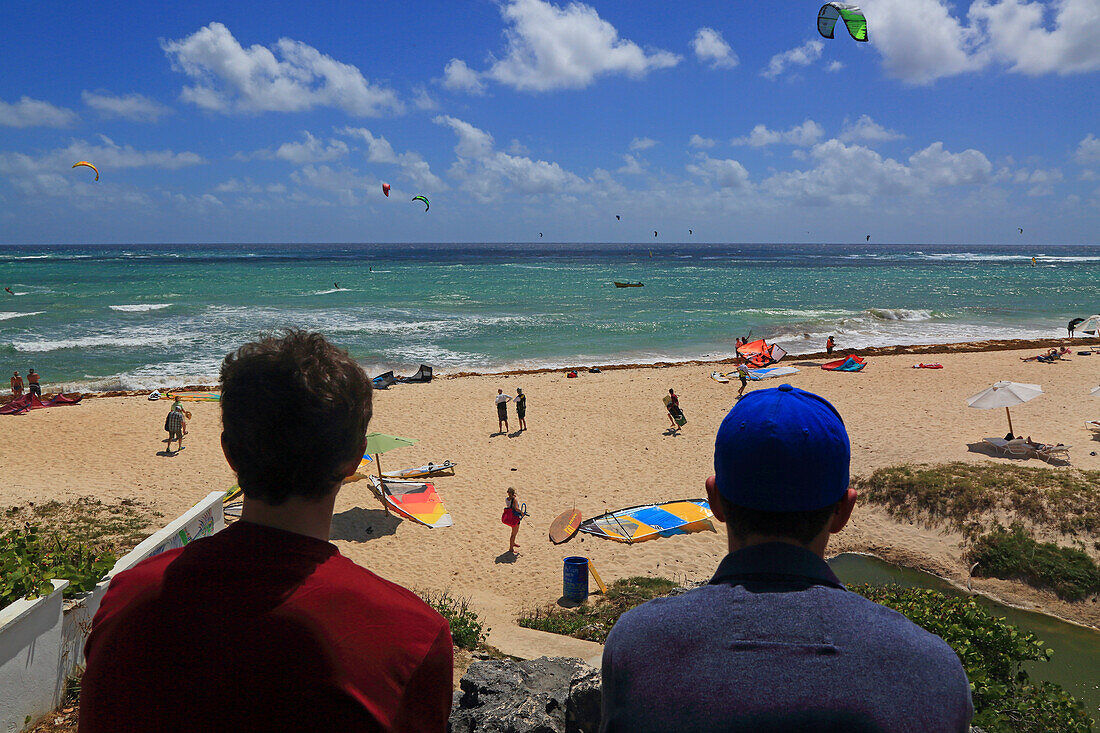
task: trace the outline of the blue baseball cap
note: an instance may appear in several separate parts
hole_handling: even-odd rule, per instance
[[[828,401],[813,393],[784,384],[776,388],[753,391],[743,397],[727,414],[717,433],[714,458],[716,488],[731,504],[759,511],[786,512],[809,511],[823,508],[840,500],[849,486],[850,442],[840,414]]]

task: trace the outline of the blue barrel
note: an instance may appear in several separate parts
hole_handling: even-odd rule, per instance
[[[589,595],[588,586],[588,561],[587,557],[573,556],[564,559],[563,580],[563,596],[566,600],[579,603],[585,601]]]

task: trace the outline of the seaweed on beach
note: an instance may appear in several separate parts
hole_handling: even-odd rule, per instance
[[[878,469],[866,477],[853,477],[852,484],[866,500],[884,507],[890,515],[902,520],[919,520],[930,526],[945,524],[972,537],[989,530],[998,520],[997,513],[1007,513],[1012,521],[1023,521],[1035,528],[1075,537],[1100,535],[1100,471],[1065,470],[952,462],[947,464],[923,465],[908,464]]]

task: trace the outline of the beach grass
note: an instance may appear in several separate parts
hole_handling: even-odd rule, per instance
[[[62,542],[79,544],[97,552],[110,553],[118,556],[127,552],[148,536],[150,527],[163,514],[137,499],[123,499],[110,504],[93,497],[81,497],[70,501],[49,500],[41,503],[29,502],[25,504],[6,508],[0,515],[0,531],[17,529],[29,524],[37,526],[40,535],[60,538]]]
[[[993,528],[1000,513],[1007,513],[1013,521],[1022,521],[1036,528],[1076,537],[1100,535],[1100,471],[1058,470],[1008,465],[953,463],[931,465],[903,465],[881,468],[864,477],[853,477],[852,484],[867,501],[884,507],[896,519],[921,521],[929,526],[947,525],[974,537]]]
[[[1078,601],[1100,592],[1100,568],[1089,555],[1078,549],[1064,547],[1048,542],[1038,542],[1018,523],[1008,528],[999,527],[975,540],[968,554],[969,560],[975,563],[974,574],[1005,579],[1019,579],[1034,587],[1050,589],[1063,600]]]
[[[471,607],[468,598],[454,596],[445,591],[419,591],[418,593],[426,603],[443,616],[449,623],[454,646],[461,649],[474,650],[480,646],[489,630],[482,624],[478,615]]]
[[[572,609],[549,606],[537,608],[522,615],[517,621],[520,626],[569,636],[581,639],[603,643],[614,624],[623,613],[651,599],[669,594],[679,584],[669,579],[657,577],[636,576],[617,580],[609,586],[606,596],[589,600]]]

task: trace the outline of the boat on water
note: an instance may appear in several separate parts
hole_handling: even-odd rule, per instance
[[[644,283],[640,282],[626,282],[614,281],[614,285],[618,288],[635,287],[644,287]]]

